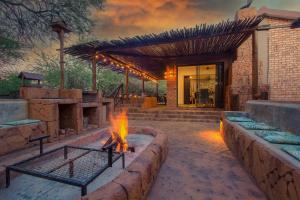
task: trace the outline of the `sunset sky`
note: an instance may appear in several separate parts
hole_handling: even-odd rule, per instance
[[[91,38],[102,40],[118,39],[120,37],[127,37],[149,33],[157,33],[172,29],[187,27],[192,27],[197,24],[206,23],[216,23],[223,20],[229,19],[233,19],[235,13],[241,6],[245,5],[247,0],[106,0],[103,10],[97,9],[99,10],[91,9],[91,16],[94,21],[95,25],[91,33],[89,34]],[[25,62],[21,64],[17,63],[19,70],[24,69],[30,69],[36,58],[36,53],[43,51],[47,53],[47,54],[58,55],[56,49],[58,49],[59,45],[58,41],[53,41],[50,43],[40,43],[37,48],[27,54],[24,58]],[[271,8],[289,10],[300,11],[300,0],[254,0],[253,6],[257,8],[264,6]],[[71,46],[76,40],[72,32],[66,39],[66,47]]]
[[[159,32],[174,28],[190,27],[203,23],[215,23],[225,19],[231,18],[232,19],[236,10],[246,3],[246,0],[107,0],[104,7],[104,10],[93,10],[92,16],[95,21],[96,25],[93,31],[94,36],[100,39],[114,39],[120,37],[131,36],[146,33]],[[300,0],[254,0],[253,6],[257,8],[264,6],[271,8],[300,11]]]

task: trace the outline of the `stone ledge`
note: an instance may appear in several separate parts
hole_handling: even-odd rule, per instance
[[[300,162],[290,156],[279,149],[279,145],[274,145],[267,142],[247,130],[242,128],[235,123],[233,123],[223,118],[223,129],[221,132],[223,138],[228,147],[241,163],[249,174],[253,177],[256,183],[260,188],[268,197],[269,199],[276,200],[280,200],[284,199],[295,200],[300,199]]]
[[[23,149],[32,145],[28,143],[28,140],[30,136],[35,136],[46,133],[46,126],[45,122],[39,122],[37,123],[27,124],[23,125],[13,126],[6,128],[1,128],[0,131],[0,147],[1,145],[0,152],[0,156],[14,151]]]
[[[281,130],[293,132],[295,134],[300,134],[300,126],[299,122],[300,114],[300,104],[295,102],[283,102],[269,101],[265,101],[251,100],[253,101],[248,101],[246,105],[246,110],[249,114],[250,117],[256,119],[256,120],[264,122],[276,127],[280,128]]]
[[[129,127],[129,133],[133,134],[148,134],[154,136],[153,140],[145,150],[123,171],[117,178],[100,188],[95,191],[90,193],[86,196],[81,198],[81,200],[133,200],[146,199],[148,193],[158,173],[161,166],[165,160],[167,156],[168,151],[167,140],[167,136],[159,131],[148,127]]]

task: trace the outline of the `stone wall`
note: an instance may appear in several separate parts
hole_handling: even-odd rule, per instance
[[[38,123],[28,124],[20,126],[16,126],[5,128],[0,128],[0,155],[4,155],[11,152],[29,147],[30,145],[28,141],[30,136],[35,136],[39,135],[46,134],[46,125],[43,121]]]
[[[81,104],[77,99],[31,99],[29,102],[29,117],[33,119],[37,119],[41,120],[45,122],[47,126],[47,132],[50,136],[50,139],[58,139],[60,126],[66,125],[60,121],[64,120],[68,127],[74,129],[77,134],[82,130],[83,126],[83,114]],[[64,110],[63,106],[66,106]],[[66,128],[65,126],[61,128]]]
[[[269,30],[269,69],[268,82],[270,86],[270,94],[269,98],[272,100],[289,101],[300,101],[300,29],[280,28]],[[268,23],[272,25],[279,25],[288,24],[292,22],[292,20],[285,20],[281,19],[269,18]]]
[[[221,131],[222,136],[227,146],[235,156],[241,163],[245,169],[254,179],[256,183],[265,194],[267,195],[268,199],[277,200],[296,200],[300,199],[300,171],[299,162],[279,149],[278,146],[271,144],[256,136],[253,132],[245,130],[236,124],[229,121],[223,118],[223,127]]]
[[[50,98],[59,98],[59,90],[57,89],[42,88],[28,87],[20,87],[20,98],[27,99],[33,99]]]

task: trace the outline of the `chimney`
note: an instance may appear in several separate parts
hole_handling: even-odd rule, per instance
[[[237,20],[241,20],[247,18],[251,18],[257,16],[258,12],[257,14],[257,11],[255,7],[251,7],[247,8],[241,9],[236,12],[235,19]]]

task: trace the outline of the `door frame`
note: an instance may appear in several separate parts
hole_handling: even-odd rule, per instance
[[[216,65],[216,67],[221,66],[222,66],[223,74],[223,78],[220,80],[223,80],[222,84],[222,88],[223,88],[222,94],[219,100],[222,102],[222,107],[219,108],[223,108],[224,108],[225,98],[224,87],[225,89],[225,79],[226,81],[225,74],[225,63],[224,61],[218,62],[202,62],[198,64],[191,64],[176,66],[176,103],[177,107],[181,107],[183,106],[179,106],[178,101],[178,68],[181,67],[195,66],[208,65]],[[217,108],[219,107],[213,106],[215,107],[206,107],[209,108]],[[219,78],[216,79],[219,80]],[[216,70],[218,70],[217,68]],[[197,108],[196,106],[195,108]]]

